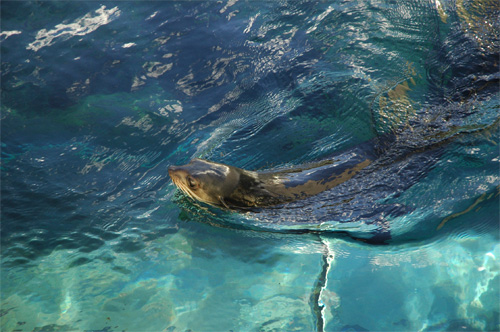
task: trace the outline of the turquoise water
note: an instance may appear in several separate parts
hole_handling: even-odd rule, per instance
[[[1,331],[471,331],[500,330],[499,124],[499,7],[496,1],[454,1],[342,2],[268,1],[251,2],[226,0],[218,2],[44,2],[2,1],[1,8],[1,289]],[[173,187],[166,168],[200,157],[253,170],[278,170],[353,153],[370,142],[378,142],[377,161],[346,183],[311,198],[271,209],[242,213],[224,211],[191,201]]]

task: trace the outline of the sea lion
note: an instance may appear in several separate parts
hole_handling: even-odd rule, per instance
[[[270,171],[257,172],[246,170],[236,167],[201,159],[193,159],[189,164],[181,166],[169,166],[168,171],[173,182],[179,189],[192,198],[207,204],[228,209],[248,209],[273,206],[309,197],[334,187],[350,179],[363,169],[372,163],[373,159],[357,150],[341,155],[334,159],[321,162],[301,168],[274,172]]]

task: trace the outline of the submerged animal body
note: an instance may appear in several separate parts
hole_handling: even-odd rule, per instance
[[[174,184],[182,191],[193,199],[215,206],[231,209],[244,209],[274,206],[306,198],[330,189],[349,180],[362,170],[372,163],[373,158],[359,148],[339,156],[332,160],[325,161],[306,167],[273,172],[271,171],[255,172],[223,164],[196,158],[186,165],[169,167],[168,172]]]

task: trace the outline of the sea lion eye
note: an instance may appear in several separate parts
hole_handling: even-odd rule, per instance
[[[190,176],[187,177],[187,181],[188,185],[192,188],[195,188],[197,184],[195,180]]]

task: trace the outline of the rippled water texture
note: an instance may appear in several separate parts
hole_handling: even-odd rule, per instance
[[[80,330],[117,331],[432,331],[499,330],[500,247],[499,242],[499,1],[330,1],[217,1],[129,2],[1,1],[1,331],[57,331]],[[357,152],[360,147],[372,147],[373,163],[349,181],[310,198],[274,208],[245,213],[228,212],[197,203],[177,191],[167,175],[167,168],[200,157],[252,170],[281,170]]]

